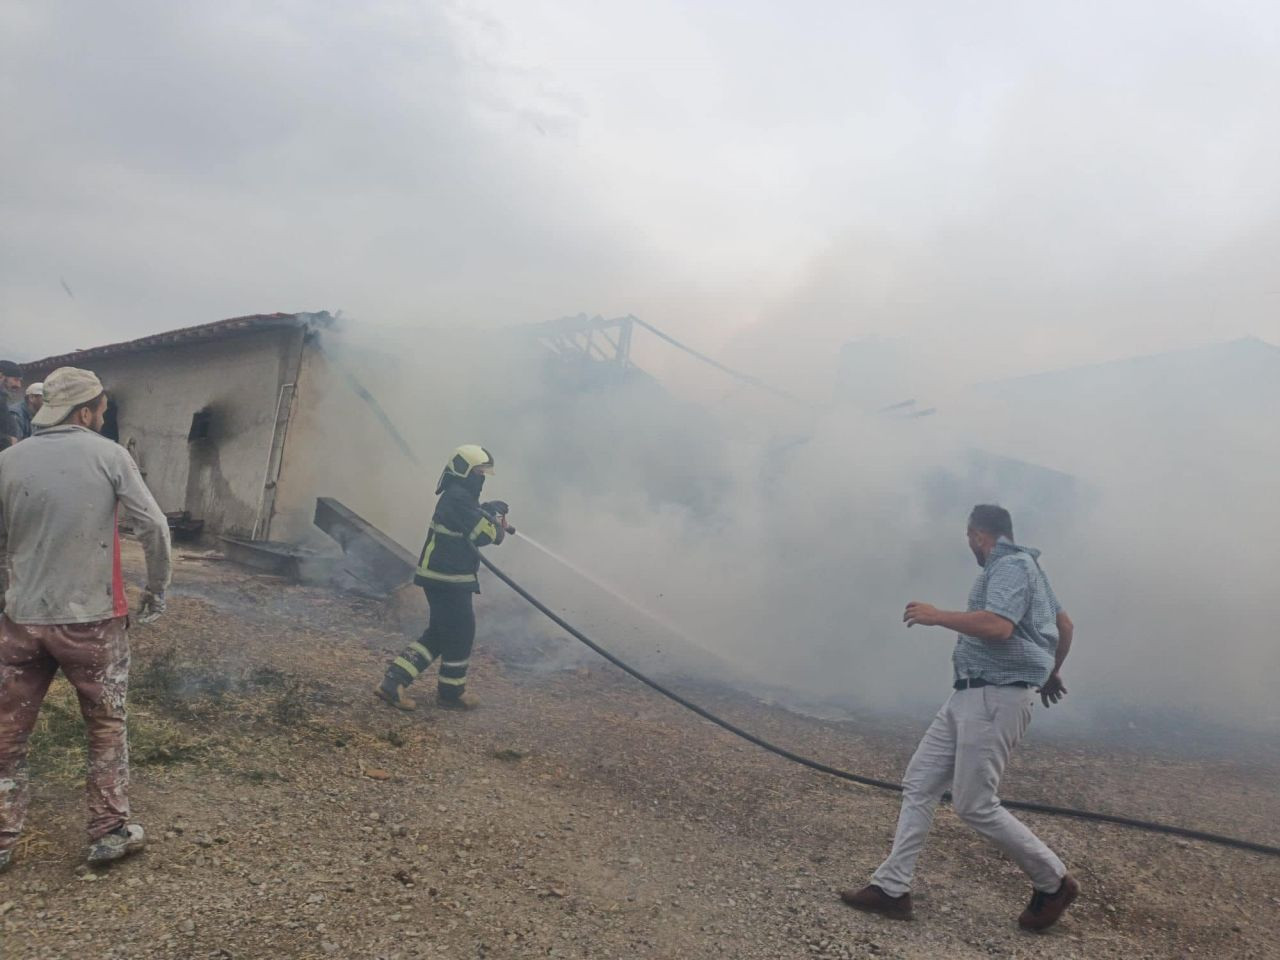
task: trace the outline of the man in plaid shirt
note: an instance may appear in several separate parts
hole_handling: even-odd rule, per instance
[[[971,512],[967,533],[970,547],[982,570],[970,593],[967,612],[945,611],[919,601],[908,604],[903,618],[907,626],[942,626],[959,634],[953,654],[954,689],[923,738],[904,775],[904,795],[892,851],[865,888],[841,892],[841,899],[851,907],[903,920],[912,918],[910,888],[917,860],[931,826],[934,810],[944,791],[951,788],[955,813],[999,848],[1029,875],[1033,886],[1031,901],[1018,919],[1022,928],[1041,931],[1053,925],[1079,894],[1079,886],[1056,855],[1001,804],[996,793],[1006,764],[1029,724],[1037,688],[1046,708],[1066,695],[1060,671],[1072,643],[1073,623],[1061,607],[1037,561],[1040,552],[1014,544],[1011,514],[999,506],[978,505]]]

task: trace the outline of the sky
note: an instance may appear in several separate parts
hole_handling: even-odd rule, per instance
[[[0,197],[0,349],[28,358],[246,313],[330,309],[365,324],[395,327],[502,325],[577,313],[636,314],[700,345],[785,379],[805,380],[807,361],[859,336],[908,336],[931,364],[963,366],[962,380],[1030,371],[1251,335],[1280,342],[1280,286],[1271,269],[1280,245],[1280,114],[1270,104],[1280,84],[1280,12],[1271,3],[777,3],[463,0],[448,2],[117,4],[11,0],[0,8]],[[661,373],[677,361],[648,344],[640,359]]]

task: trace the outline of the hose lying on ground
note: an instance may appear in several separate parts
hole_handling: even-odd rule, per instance
[[[856,774],[801,755],[763,739],[714,714],[642,673],[599,645],[554,612],[490,561],[482,552],[478,552],[481,562],[497,577],[527,602],[576,639],[620,669],[664,696],[731,733],[774,754],[813,770],[848,781],[888,791],[902,792],[902,784]],[[1273,845],[1129,817],[1024,801],[1001,800],[1006,808],[1050,815],[1111,824],[1207,842],[1242,850],[1280,857],[1280,846]]]

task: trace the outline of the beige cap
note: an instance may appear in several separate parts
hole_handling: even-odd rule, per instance
[[[26,396],[43,396],[44,390],[44,386],[43,382],[34,382],[27,386],[24,392]]]
[[[76,406],[93,400],[105,391],[98,377],[90,371],[71,367],[55,369],[44,381],[44,404],[32,418],[32,426],[47,427],[59,424],[66,419]]]

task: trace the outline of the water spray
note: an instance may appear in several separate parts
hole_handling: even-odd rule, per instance
[[[691,639],[678,627],[657,613],[625,595],[617,588],[600,579],[545,545],[535,540],[527,534],[519,534],[521,539],[550,559],[556,562],[631,609],[657,624],[670,633],[702,649],[706,649]],[[514,529],[509,529],[508,533],[515,533]]]

